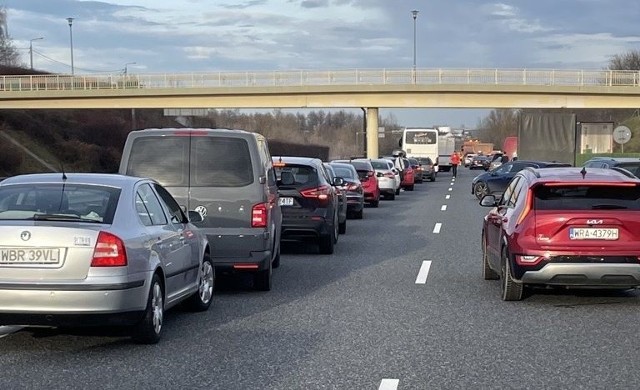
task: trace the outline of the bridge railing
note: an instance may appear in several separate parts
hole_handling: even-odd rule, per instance
[[[535,69],[352,69],[348,70],[298,70],[276,71],[155,74],[75,75],[50,75],[0,76],[0,91],[57,91],[105,89],[109,90],[147,88],[179,89],[186,88],[319,86],[390,85],[469,85],[486,86],[490,85],[513,86],[518,85],[541,86],[613,86],[636,87],[640,86],[640,71],[579,70]]]

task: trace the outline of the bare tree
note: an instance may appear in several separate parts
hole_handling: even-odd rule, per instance
[[[640,70],[640,50],[636,49],[632,49],[624,53],[615,55],[610,59],[608,67],[609,70]]]
[[[20,60],[20,55],[18,51],[15,47],[12,40],[9,36],[0,35],[0,65],[17,67],[21,65]]]
[[[518,132],[518,110],[508,109],[498,109],[490,111],[489,115],[482,120],[479,127],[481,138],[484,141],[493,143],[496,145],[501,145],[506,137],[511,136],[516,136]]]

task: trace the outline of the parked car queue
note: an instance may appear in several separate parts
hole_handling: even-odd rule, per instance
[[[414,190],[416,163],[403,158],[404,172],[395,169],[393,159],[355,159],[326,162],[310,157],[271,156],[266,139],[260,134],[240,130],[218,129],[164,129],[132,130],[125,143],[118,174],[68,173],[20,175],[0,181],[0,295],[0,325],[71,327],[93,325],[126,326],[135,342],[156,344],[162,336],[165,311],[182,303],[197,311],[207,310],[211,304],[217,276],[229,273],[251,273],[256,290],[269,291],[272,287],[272,273],[280,264],[281,242],[317,245],[320,254],[332,254],[341,234],[347,233],[347,218],[363,219],[366,205],[379,208],[381,198],[392,200],[404,189]]]

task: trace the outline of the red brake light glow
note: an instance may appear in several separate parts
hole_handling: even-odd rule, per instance
[[[118,237],[108,232],[100,231],[97,240],[94,250],[91,266],[94,267],[117,267],[126,266],[128,262],[126,253],[123,241]]]
[[[267,226],[268,217],[267,208],[267,203],[260,203],[253,206],[252,211],[251,228],[263,228]]]
[[[532,198],[533,198],[531,189],[530,188],[527,192],[525,200],[525,204],[524,208],[518,218],[515,225],[519,225],[521,223],[531,210],[532,206]]]
[[[305,197],[306,198],[316,198],[322,201],[325,201],[329,199],[330,190],[329,186],[324,185],[319,187],[300,191],[301,195]]]

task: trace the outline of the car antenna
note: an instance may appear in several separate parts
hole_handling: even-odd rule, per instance
[[[60,163],[60,165],[62,173],[62,178],[63,182],[62,187],[60,200],[58,208],[58,212],[60,212],[62,208],[64,198],[65,188],[67,178],[66,174],[64,170],[64,167],[62,163]]]
[[[579,172],[582,174],[583,180],[585,177],[587,172],[585,168],[586,167],[582,167],[582,170]]]

